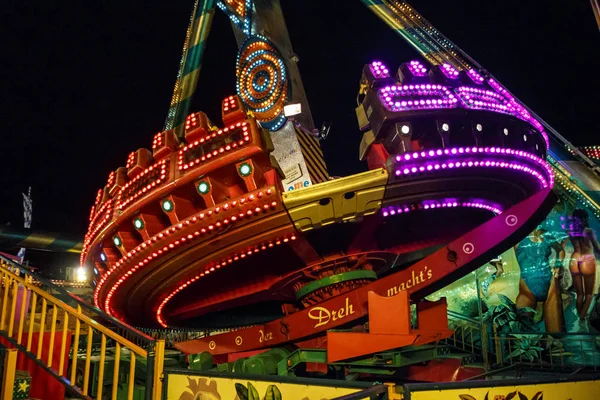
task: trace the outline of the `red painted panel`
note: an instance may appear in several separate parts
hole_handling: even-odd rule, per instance
[[[499,245],[508,240],[514,242],[519,239],[518,234],[528,221],[540,211],[544,214],[551,205],[548,199],[551,193],[551,189],[545,189],[516,205],[501,215],[490,220],[454,241],[439,251],[409,267],[354,291],[331,299],[313,307],[265,324],[212,337],[179,343],[175,346],[185,353],[198,353],[204,351],[209,351],[214,354],[245,351],[272,346],[296,340],[340,326],[365,316],[367,312],[367,295],[369,291],[385,296],[393,296],[404,289],[413,295],[465,267],[465,274],[471,268],[476,268],[497,252]],[[456,259],[450,259],[449,251],[455,251]],[[268,341],[260,340],[265,337],[270,337]]]
[[[17,360],[17,370],[28,371],[31,377],[30,396],[33,398],[59,400],[64,400],[65,390],[63,385],[41,367],[19,350]],[[62,341],[62,332],[56,332],[54,336],[54,345],[52,361],[52,368],[58,370],[60,355],[60,349]],[[43,336],[42,353],[42,360],[47,361],[51,334],[47,332]],[[68,356],[71,343],[71,333],[67,333],[66,348],[64,360],[64,375],[67,375],[67,369],[69,361]],[[36,352],[40,333],[34,332],[32,336],[32,352]],[[10,348],[14,347],[5,339],[0,336],[0,343]],[[27,346],[28,335],[24,332],[23,337],[23,346]]]

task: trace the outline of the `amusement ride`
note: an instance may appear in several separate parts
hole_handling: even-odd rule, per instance
[[[130,154],[125,165],[111,172],[104,187],[98,191],[81,255],[81,264],[93,267],[94,304],[105,312],[137,327],[224,329],[230,332],[176,344],[185,353],[209,352],[215,356],[290,344],[325,348],[330,362],[413,344],[431,342],[448,334],[443,301],[434,306],[421,299],[506,250],[540,222],[553,204],[553,150],[567,142],[510,93],[506,88],[403,1],[363,1],[366,6],[412,45],[430,65],[410,59],[396,70],[377,60],[365,66],[360,74],[357,120],[362,137],[358,156],[368,164],[368,172],[342,178],[330,179],[310,116],[286,113],[287,108],[308,109],[294,60],[285,56],[291,47],[277,2],[217,1],[215,5],[229,16],[240,46],[236,68],[236,93],[221,101],[221,123],[212,122],[205,113],[189,111],[214,10],[214,1],[197,1],[188,32],[179,74],[164,131],[154,134],[151,150],[142,148]],[[403,326],[393,342],[383,344],[372,326],[389,318],[385,301],[398,306],[398,319],[409,321],[407,292],[420,309],[437,310],[420,313],[418,327]],[[370,344],[355,350],[346,348],[347,335]],[[329,329],[346,327],[358,332],[336,334]]]
[[[289,355],[309,349],[319,356],[303,363],[304,373],[330,373],[332,365],[362,365],[380,353],[435,343],[450,337],[446,300],[428,301],[425,297],[480,267],[520,241],[543,220],[556,202],[556,193],[582,203],[598,216],[596,149],[580,152],[518,99],[491,74],[437,30],[404,0],[362,0],[365,6],[417,50],[423,60],[407,60],[397,68],[376,60],[357,71],[356,135],[362,137],[357,156],[369,166],[366,172],[344,177],[330,177],[320,145],[328,130],[315,128],[278,0],[196,0],[188,31],[170,109],[163,130],[148,138],[147,147],[131,152],[123,164],[110,173],[95,197],[81,251],[81,264],[92,270],[93,304],[108,315],[140,329],[194,330],[204,332],[200,337],[175,343],[175,348],[190,356],[188,362],[245,371],[254,368],[241,361],[263,362],[287,360],[287,375],[297,366]],[[221,121],[211,121],[204,112],[190,110],[214,13],[219,9],[229,17],[239,46],[234,93],[221,101]]]

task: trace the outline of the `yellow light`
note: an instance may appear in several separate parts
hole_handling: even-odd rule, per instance
[[[83,282],[87,280],[86,273],[85,269],[81,266],[77,269],[77,281],[79,282]]]

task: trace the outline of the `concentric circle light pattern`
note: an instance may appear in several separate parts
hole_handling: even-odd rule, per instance
[[[254,35],[247,38],[241,47],[238,56],[236,73],[237,77],[236,90],[245,106],[252,112],[263,127],[274,132],[282,127],[286,120],[283,112],[283,108],[288,99],[289,91],[289,81],[284,63],[278,51],[268,39],[258,35]]]

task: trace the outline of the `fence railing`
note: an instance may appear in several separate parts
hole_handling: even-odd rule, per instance
[[[109,316],[61,288],[34,274],[25,267],[0,256],[0,335],[18,349],[42,366],[64,384],[71,393],[83,398],[122,398],[133,399],[136,382],[143,383],[145,399],[161,399],[161,377],[164,360],[164,340],[156,340]],[[93,350],[96,363],[94,374],[97,384],[92,391],[90,379]],[[104,395],[105,372],[112,373],[112,380],[108,376],[110,385],[105,385],[112,391],[109,397]],[[61,344],[56,347],[59,357],[54,353],[56,341]],[[140,369],[143,376],[137,376]]]
[[[565,334],[553,336],[548,334],[506,334],[506,335],[493,335],[493,341],[496,357],[495,362],[499,367],[519,364],[531,367],[570,369],[580,369],[584,368],[596,370],[600,369],[600,352],[598,348],[600,344],[600,337],[596,335],[578,334]]]

